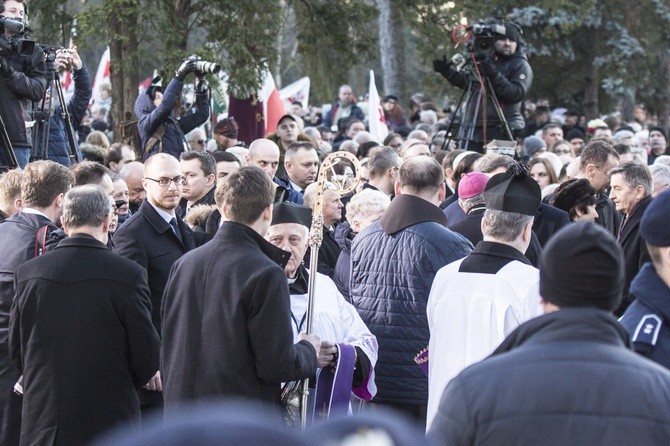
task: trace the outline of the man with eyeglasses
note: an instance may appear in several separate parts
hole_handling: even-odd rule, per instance
[[[148,158],[144,165],[144,177],[142,181],[146,196],[137,213],[133,214],[124,225],[117,230],[113,239],[115,252],[138,263],[147,270],[152,306],[152,321],[158,332],[161,333],[160,307],[163,293],[171,267],[177,259],[196,246],[192,230],[176,215],[175,210],[179,204],[184,180],[179,162],[175,157],[165,153],[159,153]],[[143,414],[160,409],[162,405],[162,394],[149,390],[140,390],[139,395]]]
[[[187,141],[189,146],[189,150],[200,152],[206,151],[207,145],[207,140],[205,132],[200,128],[196,128],[187,135]]]

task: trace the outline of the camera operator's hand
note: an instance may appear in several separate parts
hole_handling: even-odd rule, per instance
[[[479,64],[481,70],[484,75],[490,79],[493,79],[498,73],[492,63],[489,59],[483,59]]]
[[[181,64],[175,73],[175,78],[178,80],[183,82],[187,75],[195,71],[196,69],[196,63],[199,57],[193,55],[183,60]]]
[[[433,65],[434,71],[441,74],[446,77],[450,71],[451,61],[447,59],[446,53],[443,58],[439,59],[434,59],[433,61]]]
[[[69,50],[70,60],[71,65],[74,70],[78,70],[82,68],[83,66],[83,62],[80,57],[77,50],[77,45],[72,45]]]
[[[14,72],[14,68],[8,63],[4,57],[0,57],[0,73],[3,77],[10,78],[13,76]]]

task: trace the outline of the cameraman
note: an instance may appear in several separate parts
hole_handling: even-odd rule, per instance
[[[183,61],[175,73],[175,77],[171,80],[164,93],[161,86],[153,85],[144,93],[139,95],[135,103],[134,110],[138,118],[138,126],[144,160],[156,153],[162,152],[167,153],[179,159],[181,153],[185,151],[186,144],[185,135],[205,122],[208,118],[210,113],[207,82],[204,78],[204,73],[196,69],[197,56],[191,56]],[[196,89],[196,99],[193,107],[179,118],[175,117],[174,110],[179,101],[183,88],[183,81],[189,73],[195,73],[197,78]]]
[[[70,118],[71,129],[74,137],[77,133],[80,124],[85,114],[92,95],[92,88],[90,76],[78,54],[76,46],[72,46],[69,50],[57,49],[54,64],[56,75],[64,69],[71,69],[73,74],[74,93],[66,105]],[[59,163],[68,166],[83,158],[75,139],[75,148],[77,155],[77,159],[73,159],[66,127],[66,122],[64,118],[62,104],[57,104],[58,96],[54,97],[53,91],[46,94],[51,95],[50,100],[52,107],[56,105],[53,115],[49,119],[48,159]]]
[[[520,110],[522,101],[530,88],[533,80],[533,73],[523,49],[522,30],[516,24],[506,23],[502,26],[496,26],[492,28],[505,34],[493,33],[495,40],[493,52],[481,55],[474,55],[476,67],[481,74],[485,87],[490,80],[492,89],[500,104],[503,115],[515,140],[523,136],[525,122]],[[483,86],[475,74],[476,70],[461,70],[454,65],[454,59],[447,61],[446,56],[442,59],[437,59],[433,62],[435,71],[441,74],[453,85],[462,89],[471,88],[471,92],[464,116],[475,122],[461,122],[461,128],[467,124],[475,126],[471,141],[460,140],[459,148],[464,148],[467,141],[467,149],[484,153],[484,145],[494,139],[505,140],[509,139],[503,123],[499,117],[489,90],[486,86],[487,97],[486,106],[476,103]],[[474,117],[475,111],[479,104],[479,113]]]
[[[31,54],[20,54],[17,49],[16,43],[25,37],[23,24],[25,12],[24,2],[12,0],[2,0],[0,7],[0,16],[4,17],[4,25],[0,31],[0,107],[0,113],[20,167],[24,167],[29,161],[31,150],[32,141],[30,133],[26,127],[24,116],[31,111],[32,102],[41,100],[45,92],[47,82],[45,77],[46,69],[43,52],[39,46],[35,44]],[[9,163],[3,151],[0,151],[0,164],[7,166]]]

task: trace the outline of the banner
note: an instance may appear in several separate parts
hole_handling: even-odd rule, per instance
[[[281,99],[286,110],[290,110],[292,103],[297,101],[301,103],[304,110],[307,111],[308,107],[310,87],[310,77],[304,77],[281,89],[279,92]]]
[[[100,93],[99,88],[102,83],[110,81],[110,69],[111,65],[110,56],[110,51],[109,47],[107,47],[101,58],[94,80],[93,84],[92,95],[92,102],[96,101],[100,99]]]
[[[384,113],[382,108],[380,98],[376,86],[374,74],[374,70],[370,70],[370,79],[368,97],[368,123],[369,131],[372,136],[373,140],[381,144],[388,134],[389,131],[385,121]]]

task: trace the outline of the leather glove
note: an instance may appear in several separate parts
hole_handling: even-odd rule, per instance
[[[490,60],[486,59],[482,61],[479,64],[483,74],[490,79],[493,79],[498,73],[494,66],[493,65]]]
[[[450,71],[451,61],[447,59],[446,53],[441,59],[434,59],[433,61],[433,65],[434,71],[441,74],[446,77]]]
[[[175,72],[175,78],[180,81],[183,82],[186,77],[189,73],[194,72],[196,68],[196,63],[199,57],[193,55],[183,60],[181,64]]]
[[[5,77],[12,77],[14,72],[14,71],[13,67],[9,64],[4,57],[0,57],[0,74]]]

